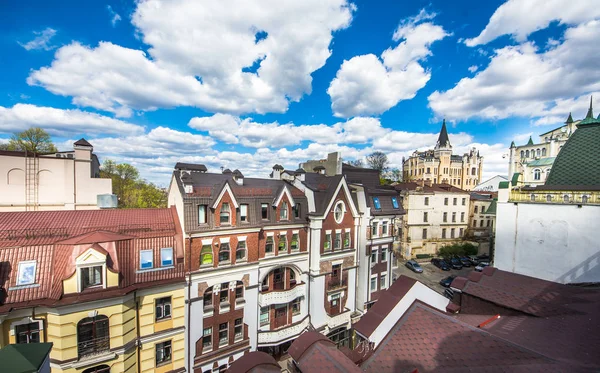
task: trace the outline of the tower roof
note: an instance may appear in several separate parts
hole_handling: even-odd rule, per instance
[[[565,123],[568,124],[572,123],[574,122],[572,116],[571,112],[570,112],[568,117]]]
[[[525,145],[534,145],[533,140],[532,142],[532,138],[530,135],[528,143]]]
[[[516,146],[514,142],[515,141],[511,141],[510,149],[511,148],[516,148]]]
[[[593,112],[592,101],[592,97],[590,97],[590,105],[586,116],[585,119],[594,119]]]
[[[443,147],[451,147],[451,146],[448,135],[445,120],[444,118],[442,125],[439,136],[437,141],[436,148]]]

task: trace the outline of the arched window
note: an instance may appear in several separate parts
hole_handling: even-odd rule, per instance
[[[525,152],[526,156],[526,158],[529,158],[530,154],[529,150],[526,150],[526,154]]]
[[[540,149],[536,149],[536,156],[538,156],[538,158],[541,154],[541,153]]]
[[[209,287],[205,292],[203,296],[203,306],[205,309],[213,306],[213,287]]]
[[[566,193],[563,197],[563,201],[566,203],[568,203],[570,200],[569,195],[566,195]]]
[[[547,196],[546,194],[546,200],[547,202],[551,202],[552,200],[552,195],[548,194]]]
[[[209,244],[202,246],[200,257],[200,265],[212,265],[213,263],[213,253],[212,246]]]
[[[521,154],[521,158],[524,158],[525,157],[525,153],[523,150],[519,153]]]
[[[582,203],[588,203],[588,197],[587,195],[583,195],[582,198]]]
[[[541,170],[539,169],[535,169],[534,172],[534,180],[541,180]]]
[[[220,214],[220,223],[223,224],[230,224],[230,210],[229,203],[223,203],[221,207]]]
[[[531,194],[530,197],[531,202],[535,202],[536,200],[536,196],[535,194]]]
[[[80,321],[77,326],[77,338],[78,356],[81,357],[108,351],[110,348],[109,325],[108,317],[103,315],[97,315],[99,316],[85,318]]]
[[[219,251],[219,263],[226,262],[230,260],[230,248],[229,243],[223,243],[222,241]]]
[[[474,166],[472,169],[472,175],[476,175],[476,169]]]
[[[101,365],[95,367],[89,368],[83,371],[83,373],[110,373],[110,367],[106,365]]]
[[[546,150],[544,147],[541,151],[541,156],[546,156]]]

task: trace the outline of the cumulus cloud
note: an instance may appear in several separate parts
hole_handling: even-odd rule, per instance
[[[0,106],[0,133],[9,133],[21,131],[33,126],[42,128],[53,135],[62,136],[72,134],[112,134],[127,135],[143,133],[145,128],[134,124],[97,114],[74,109],[70,110],[37,106],[29,104],[17,104],[12,107],[4,107]]]
[[[396,47],[391,47],[384,51],[380,57],[371,54],[356,56],[343,62],[335,77],[330,84],[327,92],[331,98],[333,111],[335,116],[348,118],[354,116],[380,114],[388,110],[402,100],[411,99],[429,81],[431,74],[420,64],[432,53],[430,49],[432,43],[442,39],[449,35],[442,27],[430,22],[422,22],[431,19],[436,15],[422,10],[419,14],[400,23],[393,36],[393,42],[401,41]]]
[[[73,97],[73,103],[112,112],[120,116],[130,116],[133,110],[143,110],[179,106],[194,106],[210,112],[243,113],[285,112],[291,101],[299,101],[303,95],[311,93],[312,73],[323,66],[331,53],[330,47],[333,32],[349,26],[355,6],[345,0],[265,1],[219,1],[199,2],[191,0],[172,1],[150,0],[137,2],[132,21],[144,43],[150,46],[147,53],[104,42],[93,48],[73,43],[58,50],[51,65],[32,72],[28,80],[28,84],[41,86],[56,94]]]
[[[553,20],[562,24],[573,25],[592,20],[600,17],[600,0],[581,1],[547,0],[509,0],[498,8],[493,14],[484,30],[477,37],[465,40],[466,45],[473,46],[485,44],[503,35],[511,35],[517,42],[524,42],[531,33],[547,28]]]
[[[469,67],[468,70],[469,72],[473,73],[477,71],[478,70],[478,66],[477,65],[473,65]]]
[[[109,5],[107,5],[107,11],[108,11],[111,18],[111,23],[114,28],[118,22],[121,20],[121,16],[113,10],[111,6]]]
[[[597,57],[600,53],[600,45],[596,42],[600,37],[600,21],[594,20],[566,29],[563,42],[545,51],[540,51],[531,41],[514,46],[509,46],[496,50],[488,66],[473,77],[461,79],[452,89],[444,92],[436,91],[429,96],[429,104],[436,114],[454,120],[465,120],[472,117],[488,119],[500,119],[516,116],[534,118],[534,124],[555,124],[564,120],[575,107],[567,107],[573,97],[588,96],[592,92],[600,91],[600,71],[597,67]]]
[[[26,43],[17,42],[18,44],[28,51],[33,50],[44,50],[48,51],[53,49],[56,47],[50,44],[50,40],[56,35],[57,31],[49,27],[41,31],[34,31],[33,33],[37,36],[32,40]]]

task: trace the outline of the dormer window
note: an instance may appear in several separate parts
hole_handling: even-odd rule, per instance
[[[381,208],[380,201],[378,197],[373,197],[373,201],[375,209],[380,210]]]
[[[162,267],[173,266],[173,248],[162,248],[161,251],[161,265]]]
[[[91,287],[102,286],[103,284],[103,280],[102,276],[103,268],[102,266],[95,266],[89,267],[81,268],[81,277],[82,289],[86,289]]]
[[[399,207],[398,201],[396,197],[393,197],[391,198],[392,202],[393,208],[398,209]]]
[[[153,267],[153,250],[141,250],[140,253],[140,269],[144,270],[145,269],[152,269]]]
[[[280,220],[288,220],[288,206],[287,202],[283,201],[280,210]]]
[[[229,203],[223,203],[221,207],[220,214],[220,223],[223,224],[230,224],[230,210]]]
[[[34,259],[33,261],[27,261],[19,262],[18,267],[18,272],[16,284],[18,286],[22,286],[31,285],[35,283],[35,279],[37,263]]]

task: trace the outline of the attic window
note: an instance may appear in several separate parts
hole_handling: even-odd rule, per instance
[[[380,210],[381,208],[380,202],[378,197],[373,197],[373,201],[374,203],[375,209]]]
[[[280,210],[280,220],[288,220],[288,206],[287,202],[283,201]]]
[[[229,224],[230,222],[230,208],[228,203],[223,203],[221,207],[220,214],[220,223],[223,224]]]
[[[172,266],[173,264],[173,248],[161,248],[161,266],[165,267],[166,266]]]
[[[399,208],[398,201],[396,197],[391,197],[393,208],[397,209]]]
[[[140,251],[140,269],[152,269],[153,267],[153,250],[144,250]]]
[[[341,223],[344,215],[345,210],[345,206],[343,201],[338,201],[334,208],[334,217],[335,221],[339,224]]]
[[[20,286],[30,285],[35,283],[35,278],[37,263],[34,259],[33,261],[29,261],[19,262],[18,267],[17,283],[15,285]]]
[[[99,286],[103,284],[102,278],[103,266],[94,266],[92,267],[81,268],[82,282],[82,288],[85,289],[90,287]]]

